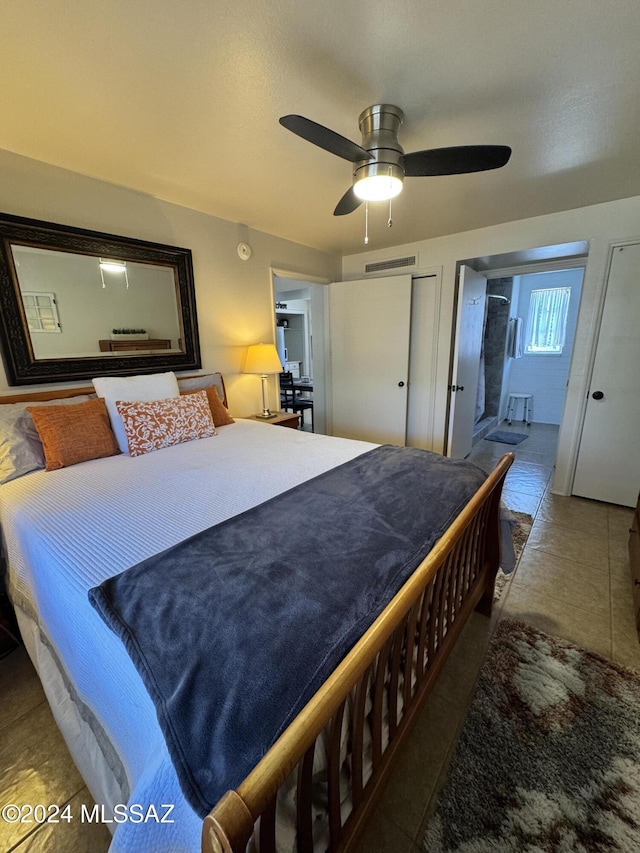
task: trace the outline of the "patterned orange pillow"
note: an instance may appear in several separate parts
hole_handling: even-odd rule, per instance
[[[213,385],[204,389],[208,399],[214,423],[216,427],[222,426],[235,423],[234,419],[230,415],[220,398],[217,387]],[[198,391],[192,390],[180,391],[181,396],[184,396],[198,393]]]
[[[112,456],[121,453],[111,426],[104,399],[98,398],[73,405],[59,405],[32,407],[26,409],[31,415],[43,445],[46,470],[51,471],[93,459]]]
[[[187,396],[144,402],[134,402],[116,401],[116,407],[123,421],[130,456],[138,456],[159,449],[180,443],[216,435],[215,427],[205,390]]]

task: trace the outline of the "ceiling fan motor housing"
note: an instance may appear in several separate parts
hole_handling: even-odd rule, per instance
[[[404,118],[404,113],[399,107],[387,104],[380,104],[367,107],[359,117],[359,125],[362,135],[361,147],[370,152],[371,159],[358,161],[354,165],[354,184],[363,178],[382,175],[396,178],[402,182],[404,178],[403,156],[404,151],[398,141],[397,135]]]

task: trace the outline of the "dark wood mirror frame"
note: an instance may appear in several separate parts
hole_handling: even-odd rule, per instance
[[[96,376],[191,370],[201,367],[191,250],[0,213],[0,340],[8,384],[20,385],[90,379]],[[78,254],[173,267],[175,276],[181,337],[181,352],[173,352],[136,355],[35,359],[11,249],[12,243]]]

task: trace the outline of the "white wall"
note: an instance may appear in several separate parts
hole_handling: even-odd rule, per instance
[[[0,208],[2,212],[192,249],[203,371],[221,370],[225,377],[232,412],[239,416],[261,410],[261,386],[257,377],[241,374],[247,345],[261,341],[274,342],[274,314],[270,268],[274,267],[332,280],[339,276],[340,262],[339,257],[253,230],[245,225],[234,223],[162,201],[141,193],[102,182],[5,151],[0,151]],[[240,260],[236,246],[241,240],[253,247],[252,257],[247,261]],[[0,368],[0,395],[19,391],[8,386],[4,370]],[[275,399],[276,381],[271,381],[270,396]],[[33,391],[57,386],[29,386]]]
[[[579,308],[583,268],[543,273],[527,274],[519,277],[519,290],[517,315],[523,318],[526,334],[531,293],[533,289],[563,287],[569,287],[571,291],[567,319],[565,343],[562,354],[526,354],[517,359],[512,359],[508,391],[533,394],[533,421],[537,423],[554,424],[561,423]],[[516,417],[522,417],[522,403],[520,403]],[[502,418],[507,413],[502,409]]]
[[[456,263],[467,258],[482,257],[588,239],[590,245],[588,262],[586,267],[562,427],[560,433],[554,490],[567,494],[570,489],[584,411],[591,352],[593,347],[598,310],[604,287],[607,261],[611,243],[617,240],[640,239],[640,196],[431,239],[388,249],[343,257],[343,278],[363,278],[365,262],[380,261],[417,253],[419,268],[441,267],[443,272],[442,285],[441,320],[438,335],[438,352],[434,449],[441,450],[444,444],[448,377],[455,284]]]

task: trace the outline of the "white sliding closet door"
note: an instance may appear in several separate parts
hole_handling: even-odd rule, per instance
[[[330,288],[330,328],[333,400],[333,435],[399,445],[405,445],[406,431],[412,281],[410,275],[331,283]]]

